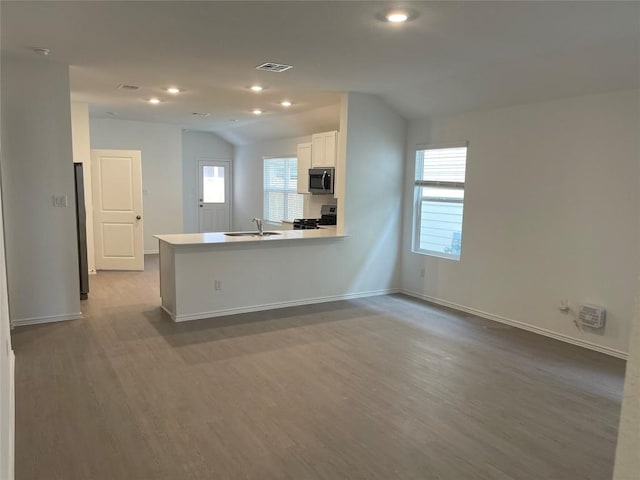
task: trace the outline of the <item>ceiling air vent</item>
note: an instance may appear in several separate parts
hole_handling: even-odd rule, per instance
[[[192,112],[193,117],[194,116],[203,117],[207,117],[211,114],[204,112]]]
[[[279,64],[271,62],[266,62],[256,67],[257,70],[267,71],[272,72],[279,73],[283,72],[292,68],[292,66],[290,65]]]
[[[140,87],[138,86],[125,84],[121,84],[116,88],[123,90],[134,91],[139,89]]]

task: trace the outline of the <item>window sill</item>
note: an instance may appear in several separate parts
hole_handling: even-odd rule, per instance
[[[419,250],[412,249],[412,253],[425,256],[434,257],[442,259],[455,261],[458,262],[460,261],[460,256],[449,255],[444,253],[434,252]]]

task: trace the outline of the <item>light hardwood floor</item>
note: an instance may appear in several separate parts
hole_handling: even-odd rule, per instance
[[[91,278],[91,299],[83,304],[84,320],[15,329],[13,339],[17,360],[17,480],[73,480],[304,479],[581,480],[611,479],[625,362],[517,329],[439,308],[399,295],[329,303],[176,324],[171,323],[159,308],[157,258],[150,257],[144,273],[105,272]]]

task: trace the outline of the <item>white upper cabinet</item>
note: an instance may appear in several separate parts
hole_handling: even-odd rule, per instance
[[[312,151],[312,143],[304,143],[297,146],[297,192],[301,194],[309,193],[309,176],[308,171],[311,167]]]
[[[337,131],[331,131],[312,135],[311,164],[312,168],[321,167],[336,167],[337,149]]]

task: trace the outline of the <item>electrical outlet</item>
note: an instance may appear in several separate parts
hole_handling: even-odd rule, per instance
[[[214,283],[214,289],[217,291],[221,291],[222,289],[222,284],[220,280],[215,280]]]
[[[62,195],[58,196],[53,194],[52,198],[53,206],[56,207],[67,207],[68,205],[68,199],[66,195]]]

